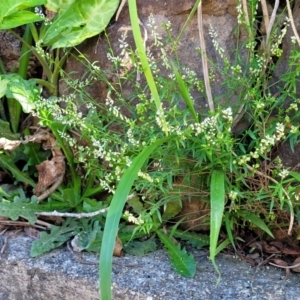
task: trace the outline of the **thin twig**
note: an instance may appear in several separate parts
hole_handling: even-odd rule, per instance
[[[267,32],[267,29],[269,26],[270,21],[269,18],[268,10],[266,2],[266,0],[261,0],[261,4],[263,13],[263,17],[265,29]]]
[[[300,39],[295,25],[293,16],[289,1],[290,0],[287,0],[286,3],[287,3],[287,7],[289,18],[292,28],[293,32],[295,36],[299,46],[300,46]]]
[[[270,20],[268,28],[267,26],[266,41],[266,45],[268,45],[269,40],[272,29],[275,21],[277,12],[279,5],[279,0],[276,0],[272,14]],[[286,1],[289,2],[289,0]]]
[[[86,218],[93,217],[100,214],[107,212],[109,208],[105,208],[94,212],[88,213],[62,213],[58,212],[55,210],[52,212],[38,212],[34,213],[37,215],[46,216],[52,216],[65,217],[82,218]]]
[[[211,111],[215,111],[213,102],[211,88],[209,80],[209,76],[207,60],[207,55],[203,30],[202,9],[202,1],[199,2],[197,15],[198,17],[198,27],[200,42],[202,64],[204,79],[205,86],[208,104]]]

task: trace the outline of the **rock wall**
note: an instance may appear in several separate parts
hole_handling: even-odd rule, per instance
[[[236,14],[236,0],[207,0],[202,3],[203,17],[203,26],[205,35],[206,49],[210,59],[215,62],[222,63],[222,60],[216,51],[209,33],[211,26],[216,31],[218,35],[217,39],[226,56],[233,59],[236,46],[236,37],[234,33],[237,25]],[[173,36],[177,37],[195,3],[195,0],[172,0],[168,1],[150,0],[138,0],[137,3],[139,19],[143,25],[141,29],[145,35],[146,29],[148,38],[146,44],[150,47],[154,54],[158,59],[161,54],[152,47],[154,41],[151,35],[151,29],[148,24],[150,15],[152,15],[157,30],[164,40],[166,33],[163,27],[164,23],[171,22]],[[127,41],[133,50],[135,48],[131,32],[128,8],[125,6],[121,12],[119,19],[111,24],[107,30],[110,45],[108,45],[106,37],[104,34],[89,40],[79,47],[79,51],[83,53],[87,57],[90,62],[99,61],[99,67],[104,70],[109,74],[112,67],[110,61],[106,58],[110,46],[116,55],[120,55],[122,51],[120,48],[120,37],[126,30],[128,35]],[[199,78],[203,78],[201,58],[199,51],[194,50],[200,46],[197,13],[196,13],[187,27],[179,43],[177,53],[180,63],[185,66],[196,72]],[[101,82],[98,82],[87,89],[94,99],[104,102],[106,97],[107,92],[105,84]],[[74,72],[80,74],[84,74],[87,70],[84,65],[80,64],[75,58],[70,58],[67,63],[65,68],[66,72]],[[215,74],[215,79],[212,83],[212,92],[214,96],[218,96],[224,93],[224,89],[221,85],[223,79],[219,74]],[[204,96],[197,93],[193,93],[194,98],[198,107],[206,107],[206,101]],[[123,89],[123,95],[130,95],[131,91],[130,87]],[[63,94],[66,88],[65,84],[61,82],[59,91]],[[109,79],[113,81],[113,74]],[[166,47],[167,51],[171,48]]]

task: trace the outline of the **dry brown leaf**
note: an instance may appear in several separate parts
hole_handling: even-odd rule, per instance
[[[296,258],[292,265],[292,266],[296,266],[293,268],[292,267],[292,271],[297,272],[299,272],[300,274],[300,257]]]
[[[24,227],[24,231],[26,234],[28,236],[34,239],[39,239],[40,235],[40,231],[39,231],[36,229],[32,227]]]
[[[12,151],[19,146],[22,142],[23,141],[15,141],[9,140],[3,137],[1,138],[0,139],[0,149],[9,150],[7,151]]]
[[[121,240],[118,236],[116,239],[114,248],[113,255],[118,257],[122,256],[123,245]]]
[[[287,247],[283,247],[281,250],[282,253],[286,255],[297,256],[299,256],[300,254],[299,250],[293,249]]]
[[[64,156],[58,155],[60,156],[54,156],[51,160],[47,160],[36,166],[37,169],[39,174],[38,181],[38,183],[36,187],[35,192],[36,195],[40,195],[45,189],[53,184],[65,174],[65,165]]]

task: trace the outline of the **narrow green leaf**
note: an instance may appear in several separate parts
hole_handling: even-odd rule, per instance
[[[133,160],[130,166],[122,177],[117,187],[108,212],[103,237],[104,243],[102,244],[100,254],[100,267],[99,269],[101,300],[111,300],[111,283],[112,261],[112,257],[116,236],[117,236],[118,226],[125,203],[135,179],[136,179],[138,173],[147,159],[156,148],[171,138],[171,136],[158,140],[149,146],[144,148],[142,152]]]
[[[193,117],[195,122],[198,122],[198,116],[195,110],[194,105],[193,99],[191,97],[189,93],[189,91],[182,78],[180,74],[174,64],[172,62],[172,65],[175,75],[181,94],[181,95],[185,101],[188,108]]]
[[[220,274],[218,268],[215,262],[215,257],[217,253],[217,247],[220,230],[222,222],[225,203],[225,189],[224,185],[225,175],[223,171],[215,170],[212,173],[211,178],[210,193],[211,205],[210,228],[210,258],[216,270]]]
[[[28,184],[33,187],[37,186],[36,185],[36,183],[25,173],[20,171],[15,164],[11,156],[7,156],[4,154],[0,154],[0,167],[5,170],[9,171],[17,181]]]
[[[225,214],[225,223],[226,229],[228,236],[228,238],[230,241],[235,250],[236,250],[236,247],[235,246],[233,234],[231,228],[229,216],[230,217],[229,211],[228,213],[227,211]]]
[[[274,238],[273,234],[272,233],[269,229],[265,222],[253,213],[249,211],[240,211],[236,212],[246,221],[249,221],[259,228],[261,229],[268,234],[273,238]]]
[[[159,114],[161,119],[162,125],[163,130],[166,135],[168,135],[168,129],[163,110],[162,105],[158,92],[151,70],[148,62],[146,53],[140,29],[139,20],[137,12],[136,0],[129,0],[128,3],[131,23],[134,39],[138,54],[143,70],[145,76],[153,98],[157,111]]]
[[[174,270],[181,275],[185,277],[190,278],[194,277],[194,276],[196,272],[196,264],[194,258],[192,254],[188,254],[185,249],[181,249],[180,244],[176,245],[172,242],[168,236],[164,234],[161,230],[157,230],[156,232],[161,241],[164,245],[165,246],[170,257],[170,261]]]

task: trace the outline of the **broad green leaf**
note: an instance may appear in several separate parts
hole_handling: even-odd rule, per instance
[[[27,219],[29,223],[33,224],[36,222],[37,218],[35,214],[36,209],[38,208],[36,204],[28,203],[22,203],[4,202],[0,202],[0,216],[7,217],[11,219],[12,220],[17,220],[21,217]]]
[[[210,228],[210,258],[217,272],[220,274],[217,266],[215,262],[215,257],[217,253],[217,247],[220,230],[222,222],[225,203],[225,189],[224,185],[225,175],[223,171],[215,170],[212,173],[211,178],[210,193],[211,205]]]
[[[181,275],[185,277],[191,278],[195,276],[196,270],[196,264],[193,255],[187,253],[185,249],[181,249],[180,244],[176,245],[174,244],[172,240],[160,230],[157,230],[156,232],[161,241],[164,245],[165,246],[170,257],[170,261],[172,265],[173,269]]]
[[[182,207],[180,201],[178,201],[174,200],[176,201],[171,201],[167,203],[166,207],[162,216],[162,219],[164,222],[169,220],[178,214],[182,209]]]
[[[132,209],[134,213],[135,212],[137,214],[141,214],[144,209],[143,203],[140,200],[138,196],[132,198],[127,201],[128,207],[129,205]]]
[[[182,240],[186,241],[192,245],[192,246],[197,248],[199,249],[205,246],[208,246],[210,242],[210,240],[209,236],[200,234],[198,233],[186,231],[182,231],[177,229],[174,233],[173,236]]]
[[[2,2],[1,0],[0,11],[0,25],[2,22],[3,18],[11,15],[16,12],[21,11],[25,9],[33,7],[44,4],[46,0],[3,0]]]
[[[127,225],[125,226],[120,228],[118,232],[118,236],[121,240],[124,245],[133,239],[144,237],[147,234],[143,232],[145,231],[137,231],[136,228],[137,228],[136,225]]]
[[[21,11],[19,11],[9,15],[9,16],[3,18],[2,22],[0,24],[0,30],[7,29],[15,28],[23,25],[40,21],[44,21],[44,18],[43,18],[36,14],[32,12],[25,10]]]
[[[36,85],[36,84],[35,80],[25,80],[20,76],[16,74],[12,74],[7,76],[9,80],[9,82],[7,86],[6,96],[9,98],[13,98],[17,100],[21,105],[25,113],[31,113],[35,106],[35,102],[39,99],[41,90]]]
[[[1,99],[4,95],[5,96],[7,88],[7,85],[9,81],[8,79],[1,78],[1,75],[0,78],[0,97]]]
[[[52,226],[51,228],[51,232],[49,233],[45,232],[41,232],[40,235],[40,239],[34,241],[32,244],[30,255],[33,257],[35,257],[56,248],[60,246],[67,241],[73,236],[76,234],[77,223],[69,218],[62,224],[64,225],[60,226]]]
[[[119,223],[126,200],[139,171],[140,171],[142,167],[153,151],[159,146],[170,139],[172,137],[167,137],[158,140],[144,149],[137,157],[135,157],[131,164],[122,177],[118,185],[110,205],[106,220],[103,238],[106,242],[101,245],[100,258],[100,263],[101,267],[99,270],[101,297],[102,300],[111,300],[111,284],[112,258]]]
[[[125,252],[131,255],[142,257],[143,256],[150,252],[153,252],[157,250],[157,246],[156,242],[152,239],[148,239],[148,240],[140,242],[141,241],[132,241],[124,247]]]
[[[248,221],[252,223],[256,226],[261,229],[268,234],[273,238],[274,238],[273,234],[272,233],[269,229],[268,227],[263,220],[262,220],[257,216],[253,213],[249,211],[238,211],[237,213],[246,221]]]
[[[53,12],[63,13],[70,5],[76,1],[77,0],[46,0],[45,7],[49,10]]]
[[[107,26],[117,9],[119,4],[119,0],[76,0],[62,13],[57,15],[54,19],[52,23],[41,37],[45,45],[52,46],[53,49],[58,48],[76,46],[88,38],[96,35],[103,31]]]

